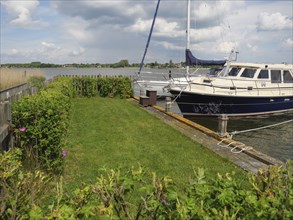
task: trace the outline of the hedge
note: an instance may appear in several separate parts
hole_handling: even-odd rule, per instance
[[[71,81],[67,79],[62,79],[60,78],[53,83],[46,89],[41,91],[36,95],[26,96],[12,106],[12,115],[15,139],[15,146],[22,149],[23,153],[23,159],[29,167],[38,167],[47,171],[60,173],[63,169],[63,155],[66,151],[65,146],[66,146],[65,139],[68,129],[71,106],[71,97],[74,95],[70,85]]]
[[[108,77],[100,77],[96,78],[86,77],[76,77],[72,78],[73,87],[76,92],[77,95],[80,96],[91,97],[95,96],[108,97],[113,97],[128,98],[132,96],[133,94],[132,84],[132,80],[128,77],[122,76],[115,77],[111,77],[107,76]]]

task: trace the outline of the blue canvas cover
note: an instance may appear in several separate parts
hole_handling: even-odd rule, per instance
[[[226,62],[226,60],[201,60],[193,56],[193,55],[189,49],[186,49],[186,66],[194,66],[192,65],[206,66],[217,65],[224,66],[224,65]]]

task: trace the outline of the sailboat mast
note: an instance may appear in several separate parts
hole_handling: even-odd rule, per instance
[[[187,26],[186,33],[186,50],[189,50],[190,48],[190,0],[187,0],[187,23],[186,28]],[[186,75],[189,75],[189,64],[186,63]]]
[[[138,72],[140,75],[143,66],[144,64],[144,60],[148,49],[152,34],[156,19],[158,10],[159,9],[160,1],[161,0],[158,0],[155,12],[152,23],[150,31],[147,42],[145,49],[140,65],[139,72]]]

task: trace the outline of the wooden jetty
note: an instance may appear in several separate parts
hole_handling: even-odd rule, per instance
[[[251,146],[247,146],[240,142],[227,138],[221,138],[218,133],[185,118],[155,105],[149,105],[147,106],[142,106],[145,110],[153,114],[164,122],[168,124],[185,135],[189,137],[199,143],[208,148],[220,156],[227,159],[231,162],[245,170],[256,174],[260,168],[266,169],[270,166],[276,164],[282,165],[283,162],[260,152],[256,150]],[[140,101],[137,96],[132,99],[136,102]]]

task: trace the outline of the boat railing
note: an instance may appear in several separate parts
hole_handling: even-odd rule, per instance
[[[230,83],[231,86],[223,87],[218,86],[213,84],[212,80],[210,81],[210,85],[213,91],[213,94],[220,91],[216,89],[225,89],[225,87],[228,91],[228,89],[236,95],[248,91],[255,91],[256,93],[256,95],[260,96],[261,94],[261,90],[263,89],[265,89],[260,87],[259,82],[258,80],[251,80],[251,85],[255,84],[253,85],[255,86],[249,86],[248,84],[247,88],[243,87],[237,87],[237,80],[239,83],[239,79],[229,79]],[[280,83],[274,83],[276,86],[274,91],[279,93],[277,94],[281,95],[282,93],[283,86],[280,86]],[[264,81],[267,82],[271,82],[269,81]]]
[[[255,86],[257,90],[257,94],[259,97],[260,93],[259,95],[259,90],[258,86],[257,81],[253,81],[255,82]]]
[[[279,84],[280,83],[277,83],[279,91],[279,95],[281,95],[281,90]]]

